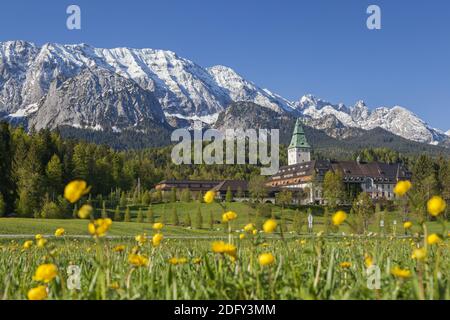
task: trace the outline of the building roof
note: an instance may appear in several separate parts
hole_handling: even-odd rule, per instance
[[[290,145],[289,144],[289,149],[296,148],[311,148],[306,138],[306,136],[300,119],[297,119],[294,130]]]
[[[326,160],[313,160],[313,161],[287,166],[281,167],[278,173],[272,176],[268,183],[279,185],[299,184],[298,183],[310,181],[315,174],[317,181],[322,180],[327,171],[339,171],[343,173],[345,183],[346,182],[362,183],[366,178],[372,178],[374,182],[395,183],[399,180],[410,179],[411,175],[401,163],[389,164],[377,162],[369,163],[360,163],[356,161],[337,161],[333,162]]]

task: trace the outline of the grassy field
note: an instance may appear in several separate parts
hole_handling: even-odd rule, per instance
[[[224,235],[224,229],[221,223],[222,208],[216,203],[210,205],[193,202],[186,203],[180,202],[175,204],[171,203],[153,205],[152,208],[156,222],[166,221],[167,227],[165,232],[167,235],[218,236]],[[0,235],[33,235],[38,233],[52,235],[55,229],[62,227],[66,230],[67,235],[87,235],[86,222],[78,219],[33,219],[11,218],[0,218]],[[115,228],[110,232],[110,236],[133,236],[138,233],[151,231],[151,223],[137,223],[136,219],[139,207],[145,216],[148,207],[140,206],[131,206],[131,222],[115,222]],[[237,220],[233,222],[235,229],[242,229],[248,222],[255,223],[256,219],[256,210],[246,203],[231,203],[227,205],[229,209],[239,213]],[[187,213],[194,222],[199,207],[201,211],[203,222],[201,230],[191,227],[184,226]],[[283,215],[288,232],[294,232],[293,218],[297,211],[285,208]],[[313,228],[314,234],[325,229],[325,217],[315,214]],[[396,234],[403,235],[402,217],[394,211],[388,214],[390,221],[397,220]],[[181,226],[171,226],[171,216],[174,206],[177,210]],[[280,220],[282,208],[272,205],[272,212],[276,219]],[[374,218],[369,228],[371,232],[380,233],[380,227]],[[439,225],[434,222],[427,223],[430,232],[439,232]],[[307,233],[306,213],[303,213],[303,222],[302,233]],[[340,232],[351,233],[350,228],[345,225],[340,228]],[[208,221],[211,213],[214,221],[214,226],[211,230]],[[113,217],[114,211],[108,209],[108,216]],[[387,227],[388,222],[386,221],[385,234],[391,234]],[[270,217],[260,217],[261,222]],[[420,230],[417,228],[412,228],[412,233]],[[410,220],[415,221],[413,215]],[[125,209],[121,208],[122,215]],[[165,220],[162,216],[167,215]]]
[[[166,224],[161,231],[153,231],[151,222],[137,223],[136,218],[139,207],[131,207],[132,222],[115,222],[104,226],[105,220],[91,226],[95,231],[94,235],[88,232],[89,220],[73,219],[60,220],[8,218],[0,218],[0,299],[26,299],[31,297],[43,299],[188,299],[393,299],[450,299],[450,255],[447,223],[440,217],[439,222],[428,222],[425,229],[411,216],[414,225],[405,238],[401,217],[395,212],[389,213],[389,223],[396,218],[398,222],[396,233],[391,230],[382,235],[378,233],[378,222],[374,218],[370,227],[371,234],[353,235],[346,221],[334,230],[323,233],[327,217],[315,216],[314,233],[308,235],[305,224],[301,233],[294,232],[293,224],[294,210],[284,210],[282,216],[280,207],[272,207],[273,216],[279,224],[273,233],[258,228],[257,232],[243,231],[245,224],[255,221],[255,209],[244,203],[231,203],[227,208],[239,213],[226,229],[221,222],[222,209],[219,204],[177,203],[153,206],[155,220],[170,222],[171,209],[176,206],[180,222],[184,221],[188,213],[193,221],[200,205],[204,222],[201,229]],[[69,266],[79,267],[79,289],[67,285],[77,283]],[[64,228],[65,235],[53,236],[57,228]],[[280,221],[285,221],[286,232],[280,233]],[[212,229],[207,222],[212,211],[214,224]],[[427,236],[432,233],[438,233],[434,241],[430,242]],[[160,242],[152,238],[157,234],[164,235]],[[260,217],[263,223],[270,217]],[[43,238],[36,238],[35,234],[42,234]],[[374,281],[378,269],[380,277]],[[372,287],[375,283],[379,284],[378,289]],[[148,208],[140,207],[144,213]],[[135,237],[144,233],[146,237]]]
[[[66,239],[50,240],[44,248],[33,247],[26,250],[22,249],[22,242],[0,241],[0,293],[4,299],[26,299],[28,290],[39,285],[39,281],[34,281],[33,276],[38,266],[44,263],[51,263],[58,267],[58,276],[48,284],[48,299],[293,299],[450,299],[450,277],[448,241],[428,249],[426,261],[411,260],[411,251],[422,240],[418,239],[372,239],[348,238],[337,241],[321,238],[317,238],[294,241],[268,240],[262,235],[241,240],[235,240],[236,252],[235,259],[226,254],[215,254],[211,249],[211,242],[206,240],[165,240],[157,249],[146,243],[137,249],[135,240],[112,241],[104,239],[99,241]],[[380,290],[369,289],[366,273],[368,254],[381,271]],[[81,266],[81,290],[69,290],[66,285],[70,280],[67,270],[69,265]],[[129,253],[135,252],[149,258],[149,263],[139,267],[129,264]],[[258,256],[263,253],[272,253],[275,261],[269,265],[258,264]],[[403,277],[392,275],[392,269],[398,266],[409,273]],[[119,244],[125,245],[123,252],[114,252],[114,247]],[[179,262],[174,264],[171,258],[177,258]]]

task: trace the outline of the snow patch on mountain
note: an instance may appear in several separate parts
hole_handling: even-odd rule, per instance
[[[395,106],[391,108],[382,107],[370,110],[363,101],[359,101],[353,106],[348,108],[343,104],[333,104],[320,99],[312,95],[306,95],[300,99],[296,106],[305,116],[315,120],[322,119],[332,116],[348,127],[358,128],[366,130],[370,130],[379,127],[407,139],[425,143],[436,144],[443,141],[447,138],[442,131],[431,127],[416,115],[404,107],[399,106]]]

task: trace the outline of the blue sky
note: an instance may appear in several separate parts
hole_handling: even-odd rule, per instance
[[[445,130],[450,128],[450,0],[417,1],[397,0],[310,0],[306,1],[294,0],[128,0],[124,1],[84,0],[33,1],[15,0],[2,2],[0,9],[0,41],[23,39],[41,44],[46,42],[73,43],[83,42],[100,47],[128,46],[168,49],[205,67],[220,64],[232,67],[246,78],[291,100],[296,100],[304,94],[311,93],[333,102],[343,102],[350,105],[363,98],[370,107],[400,105],[408,107],[432,125]],[[66,27],[66,9],[69,4],[78,4],[82,11],[82,31],[69,31]],[[382,11],[382,29],[374,31],[366,29],[367,7],[371,4],[378,4]]]

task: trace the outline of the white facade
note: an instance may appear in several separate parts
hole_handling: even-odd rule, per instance
[[[310,162],[311,160],[311,156],[310,149],[308,148],[290,148],[288,151],[288,165],[294,165],[306,162]]]

